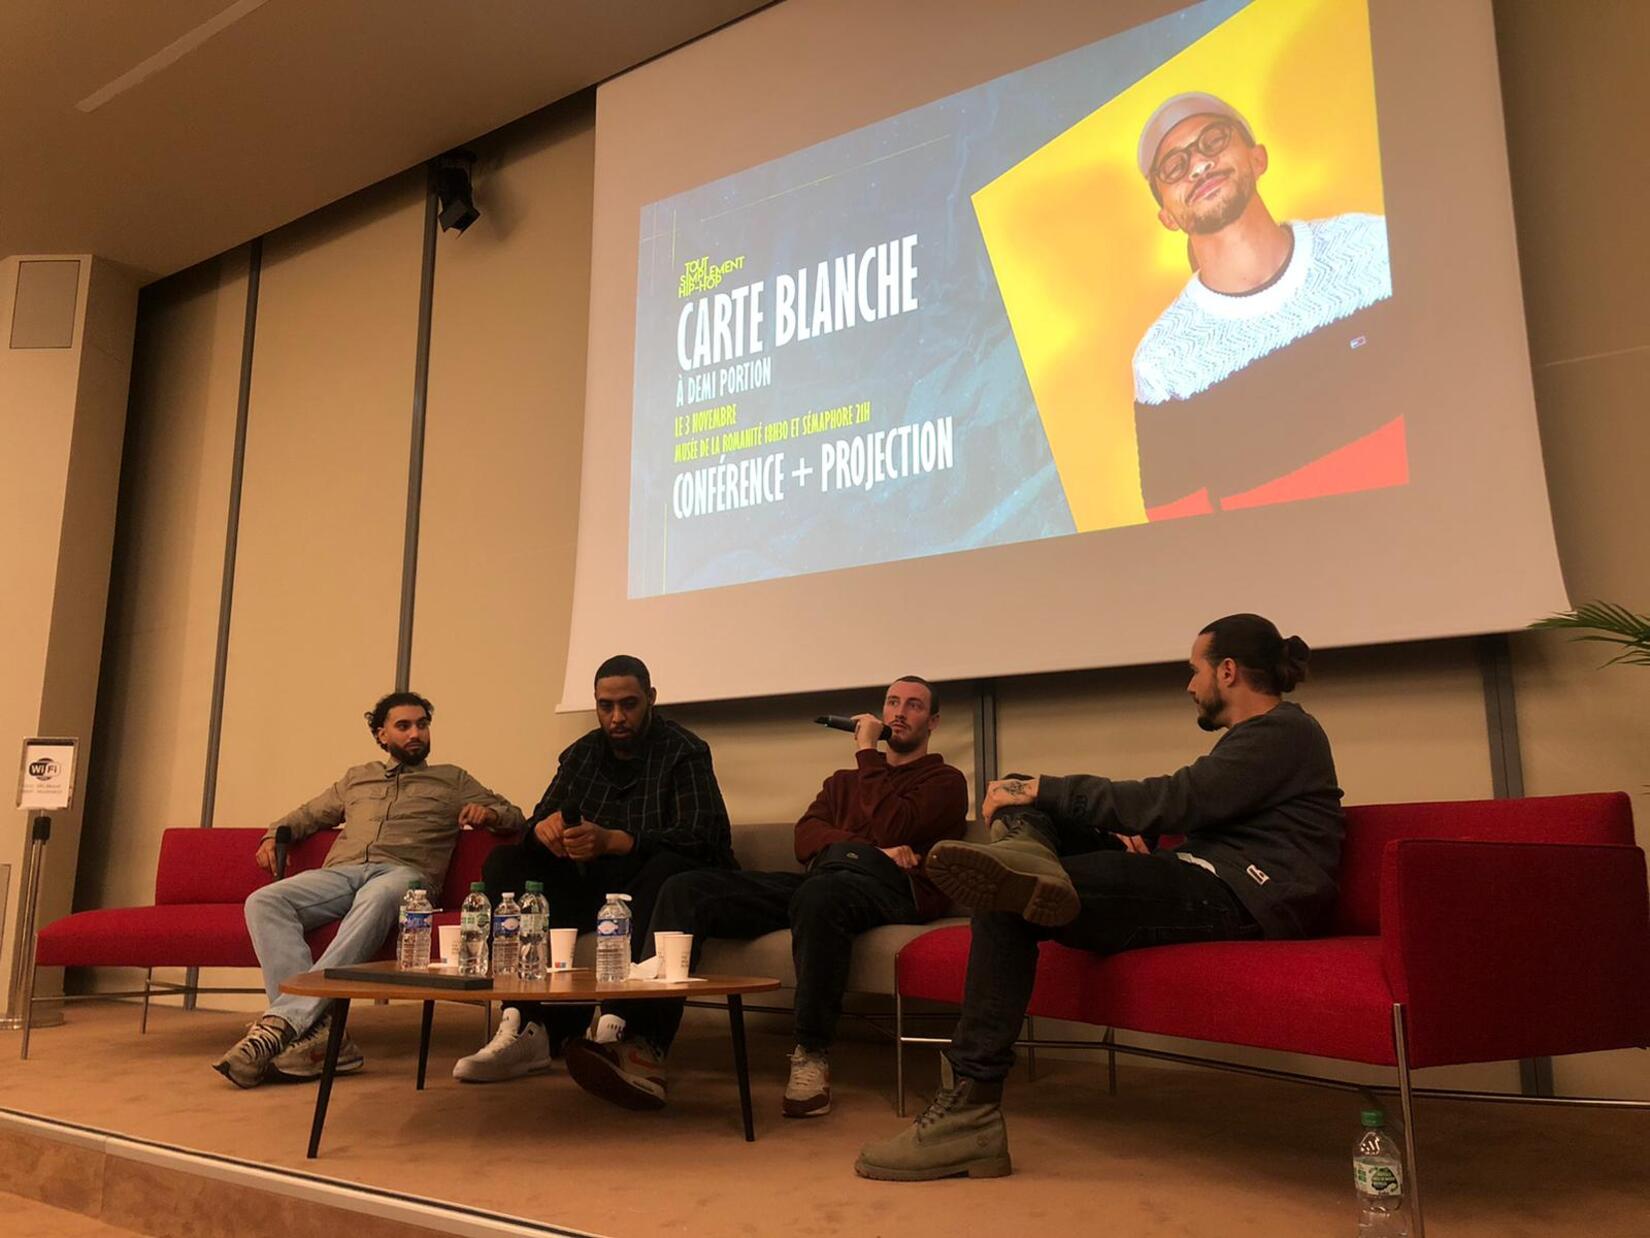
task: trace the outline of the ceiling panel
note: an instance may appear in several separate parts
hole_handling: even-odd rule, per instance
[[[6,0],[0,7],[0,255],[90,251],[158,277],[202,260],[568,95],[765,5],[766,0],[604,0],[267,0],[169,65],[88,113],[75,105],[230,7],[229,0]]]

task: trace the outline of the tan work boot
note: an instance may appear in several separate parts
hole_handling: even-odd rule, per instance
[[[1006,810],[997,814],[991,825],[991,843],[983,844],[955,841],[938,842],[930,851],[923,870],[940,890],[969,911],[1009,911],[1036,925],[1055,927],[1069,923],[1079,914],[1080,902],[1074,886],[1059,858],[1054,840],[1027,814]]]
[[[973,1178],[1001,1177],[1011,1172],[1005,1124],[1000,1111],[1001,1083],[987,1083],[956,1077],[948,1060],[942,1057],[942,1087],[913,1125],[896,1137],[864,1145],[854,1168],[860,1177],[896,1181],[919,1181],[964,1175]]]

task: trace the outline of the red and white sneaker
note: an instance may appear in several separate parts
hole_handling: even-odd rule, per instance
[[[565,1052],[566,1067],[573,1080],[585,1090],[620,1107],[635,1110],[655,1110],[665,1106],[666,1084],[663,1056],[645,1039],[627,1037],[608,1043],[600,1043],[581,1037],[568,1041]]]

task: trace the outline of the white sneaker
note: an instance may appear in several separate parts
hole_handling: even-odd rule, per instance
[[[615,1014],[603,1014],[597,1021],[595,1032],[591,1039],[597,1044],[609,1044],[616,1043],[622,1038],[626,1023],[624,1018]]]
[[[528,1022],[524,1028],[520,1010],[512,1008],[504,1010],[495,1036],[483,1049],[458,1061],[452,1071],[454,1079],[469,1082],[491,1082],[504,1081],[551,1069],[553,1064],[545,1028],[535,1022]]]

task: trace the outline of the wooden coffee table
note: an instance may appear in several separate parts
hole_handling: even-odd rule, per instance
[[[611,1000],[691,999],[726,996],[745,1140],[755,1140],[743,1022],[742,994],[776,990],[782,982],[772,977],[706,976],[683,982],[632,980],[616,983],[598,983],[590,968],[554,973],[541,981],[499,980],[489,988],[461,989],[358,977],[330,980],[318,972],[304,973],[281,982],[282,993],[329,999],[330,1030],[307,1154],[312,1159],[317,1156],[351,1000],[358,999],[412,1000],[423,1003],[416,1088],[424,1088],[435,1002],[441,1001],[477,1004],[518,1001],[560,1004],[595,1004]],[[402,974],[394,961],[358,965],[354,971]]]

